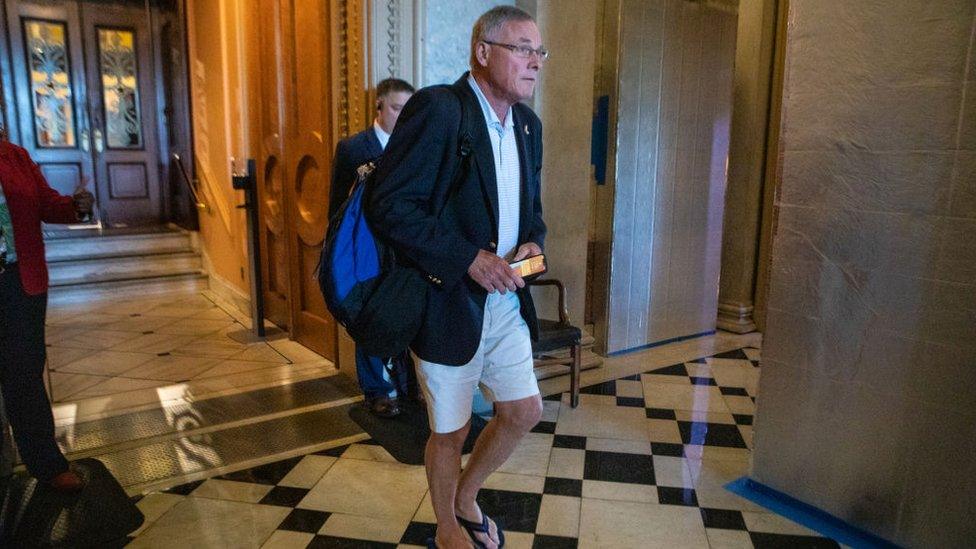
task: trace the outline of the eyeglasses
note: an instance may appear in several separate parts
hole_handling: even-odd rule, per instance
[[[547,60],[550,52],[544,48],[534,49],[524,45],[517,45],[501,43],[485,40],[481,41],[487,44],[501,47],[511,50],[517,57],[524,58],[529,58],[534,54],[541,60]]]

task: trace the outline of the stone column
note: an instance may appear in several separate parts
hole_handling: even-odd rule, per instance
[[[748,333],[756,329],[753,316],[761,215],[770,86],[771,81],[777,0],[741,0],[739,4],[733,104],[723,236],[717,327],[734,333]]]

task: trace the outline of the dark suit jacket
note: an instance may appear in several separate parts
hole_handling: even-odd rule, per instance
[[[372,125],[370,127],[354,135],[340,141],[337,145],[333,162],[332,180],[330,189],[329,218],[331,219],[349,194],[357,175],[356,169],[364,163],[375,160],[382,155],[383,150]]]
[[[467,73],[453,85],[469,105],[474,152],[470,168],[455,189],[451,189],[454,176],[461,163],[458,144],[461,105],[452,91],[443,85],[426,88],[413,95],[401,113],[386,150],[378,164],[374,184],[368,190],[367,217],[373,230],[392,245],[403,259],[420,270],[431,281],[422,328],[411,347],[425,361],[459,366],[470,361],[479,346],[487,293],[466,274],[480,249],[496,252],[498,201],[492,149],[482,110],[474,93],[467,82]],[[541,121],[527,105],[517,104],[512,108],[521,170],[521,188],[518,245],[533,241],[543,248],[546,229],[542,216],[540,189],[542,149]],[[518,292],[522,314],[534,337],[537,332],[537,321],[530,291],[526,288]]]
[[[42,174],[25,149],[7,142],[0,141],[0,182],[7,202],[13,228],[15,249],[23,288],[30,295],[40,295],[48,290],[48,277],[41,223],[78,223],[72,196],[61,195],[50,187]]]

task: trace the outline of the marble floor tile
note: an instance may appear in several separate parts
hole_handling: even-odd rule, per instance
[[[259,548],[288,514],[288,508],[192,497],[181,501],[127,546],[133,549],[147,548],[156,549],[219,548],[231,547],[244,549],[249,548]]]
[[[653,456],[656,485],[660,486],[690,488],[695,488],[695,479],[691,474],[687,460],[684,458],[665,456]]]
[[[215,479],[208,479],[191,493],[189,497],[196,497],[253,503],[258,503],[270,492],[273,486],[262,484]]]
[[[231,356],[234,360],[251,361],[279,363],[282,364],[289,363],[288,359],[275,350],[275,349],[267,344],[262,342],[249,345],[239,353]]]
[[[541,433],[528,433],[520,442],[513,453],[504,464],[497,469],[498,472],[505,472],[539,476],[545,476],[548,468],[553,441],[553,435]]]
[[[682,444],[682,439],[681,434],[679,430],[678,425],[675,421],[655,419],[645,419],[648,434],[648,438],[653,442],[676,444]]]
[[[695,488],[698,501],[701,507],[747,511],[764,512],[763,508],[725,489],[726,484],[747,474],[748,470],[748,462],[740,462],[728,460],[694,460],[688,459],[688,466],[695,481]]]
[[[260,549],[305,549],[314,538],[316,534],[284,530],[276,530],[264,543]]]
[[[218,361],[210,368],[196,375],[194,379],[198,379],[228,375],[232,375],[255,371],[273,367],[277,365],[272,363],[265,362],[245,361],[217,359]]]
[[[329,517],[319,532],[320,534],[338,537],[393,543],[398,543],[410,521],[410,516],[391,517],[385,516],[367,516],[333,513]]]
[[[650,440],[645,412],[639,408],[621,407],[615,406],[581,406],[574,409],[568,406],[561,406],[558,422],[556,428],[556,434],[564,434],[582,436],[594,436],[607,438],[641,440]]]
[[[747,527],[750,532],[760,532],[789,535],[812,536],[817,536],[817,533],[799,524],[779,515],[767,512],[754,512],[742,511],[742,517]]]
[[[635,398],[643,398],[643,386],[641,382],[634,380],[617,380],[616,385],[616,396],[620,397]]]
[[[332,465],[334,465],[338,458],[329,456],[307,455],[278,483],[282,486],[310,489],[320,480]]]
[[[708,541],[697,508],[643,503],[622,502],[583,498],[582,502],[579,541],[581,547],[650,548],[670,549],[707,547]]]
[[[649,443],[645,441],[612,439],[593,437],[586,437],[586,450],[593,451],[597,451],[623,453],[651,455],[651,447]]]
[[[270,340],[266,343],[283,356],[289,361],[293,363],[314,362],[323,360],[324,358],[296,341],[285,339],[279,339],[277,340]]]
[[[48,344],[46,348],[47,365],[48,369],[55,370],[69,363],[91,355],[97,352],[96,350],[88,349],[71,348]]]
[[[112,348],[119,344],[133,339],[141,335],[133,332],[109,330],[99,328],[87,331],[77,336],[65,339],[59,342],[59,346],[87,349],[95,349],[99,350]]]
[[[723,398],[729,411],[734,414],[746,414],[751,415],[755,414],[756,405],[749,396],[745,396],[723,395]]]
[[[749,535],[748,531],[707,528],[706,531],[709,549],[753,549],[754,546]]]
[[[191,336],[182,336],[169,334],[153,333],[143,334],[115,345],[111,347],[112,350],[151,353],[165,353],[186,345],[193,341],[197,337]]]
[[[160,387],[169,384],[165,381],[140,379],[134,379],[122,377],[114,377],[110,378],[103,378],[101,382],[71,394],[70,397],[74,399],[81,399],[107,395],[113,395],[150,388]]]
[[[423,467],[391,463],[357,460],[340,460],[332,466],[299,504],[298,508],[365,516],[376,516],[408,519],[414,515],[427,489],[426,475]]]
[[[227,359],[233,356],[241,354],[245,349],[245,345],[226,338],[219,339],[208,337],[202,337],[190,341],[176,348],[172,349],[173,354],[203,357],[220,358]]]
[[[149,494],[143,497],[137,502],[137,506],[144,516],[144,522],[138,529],[129,535],[136,536],[140,534],[173,507],[186,497],[180,495],[158,492]]]
[[[56,368],[60,372],[88,374],[92,375],[115,376],[139,366],[155,358],[155,354],[114,351],[100,351]]]
[[[631,484],[627,483],[593,480],[583,480],[582,487],[582,497],[587,498],[605,500],[647,503],[658,504],[658,491],[654,485],[646,484]]]
[[[436,524],[436,517],[433,510],[430,493],[427,491],[421,501],[412,519],[415,522],[432,524]]]
[[[671,409],[730,413],[724,401],[723,396],[718,387],[701,385],[681,385],[658,383],[647,381],[644,385],[644,398],[648,407]]]
[[[522,492],[541,493],[543,492],[546,479],[542,476],[501,472],[494,472],[486,480],[483,487],[489,489]]]
[[[49,373],[51,386],[52,400],[59,402],[71,397],[77,393],[93,386],[111,379],[103,376],[97,376],[81,374],[72,374],[53,371]]]
[[[583,475],[585,456],[585,450],[580,449],[562,448],[552,448],[550,458],[548,469],[546,475],[549,477],[554,477],[576,479],[582,479]]]
[[[80,314],[73,314],[69,315],[64,318],[59,318],[56,312],[49,311],[47,317],[47,322],[49,325],[73,328],[80,328],[89,330],[102,327],[108,324],[126,319],[124,315],[86,312]]]
[[[45,341],[47,345],[53,345],[57,344],[61,341],[79,336],[87,331],[87,329],[83,328],[66,327],[54,325],[47,325],[45,328]]]
[[[558,419],[559,411],[561,404],[560,402],[552,401],[543,401],[543,412],[540,421],[549,422],[556,422]]]
[[[675,416],[677,421],[694,422],[702,422],[724,424],[732,425],[736,423],[732,413],[701,411],[675,410]]]
[[[721,363],[714,363],[710,364],[713,376],[719,386],[728,387],[740,387],[745,389],[751,395],[756,395],[757,393],[760,370],[752,365],[751,361],[724,361]],[[728,362],[735,362],[731,364]]]
[[[381,446],[374,444],[353,444],[340,456],[344,459],[354,459],[372,461],[381,461],[391,463],[398,463],[398,461],[386,450]]]
[[[180,320],[166,317],[154,317],[142,316],[141,314],[136,316],[129,316],[119,321],[104,326],[104,329],[120,331],[141,333],[155,331],[162,327],[178,322]]]
[[[577,538],[579,533],[581,498],[546,494],[542,499],[537,526],[534,531],[538,534]]]
[[[124,377],[174,382],[183,382],[191,379],[219,364],[219,359],[186,356],[170,354],[163,356],[155,356],[150,360],[124,373]]]
[[[207,319],[185,318],[159,327],[155,329],[155,332],[178,335],[197,335],[202,336],[217,332],[235,324],[234,320],[222,319]]]

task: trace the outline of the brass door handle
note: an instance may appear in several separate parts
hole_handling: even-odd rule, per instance
[[[98,154],[102,153],[104,149],[103,135],[100,129],[94,129],[94,141],[95,149]]]

